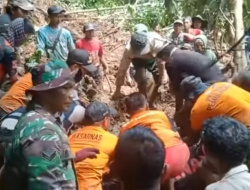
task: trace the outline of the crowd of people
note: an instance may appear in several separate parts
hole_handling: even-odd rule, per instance
[[[131,86],[137,83],[138,91],[125,97],[125,105],[129,120],[121,126],[119,136],[110,133],[111,119],[120,114],[117,110],[94,98],[87,105],[80,97],[102,93],[103,79],[109,72],[109,66],[106,60],[102,44],[95,36],[96,24],[86,23],[83,28],[84,39],[74,40],[70,31],[61,26],[61,20],[65,12],[61,7],[54,5],[48,8],[49,23],[37,31],[27,16],[35,7],[29,0],[9,0],[5,14],[0,16],[0,81],[9,80],[11,84],[10,89],[1,91],[0,108],[0,189],[7,190],[40,190],[51,189],[74,190],[217,190],[243,190],[250,189],[250,175],[248,171],[250,164],[250,133],[250,72],[248,68],[238,73],[231,82],[225,77],[215,54],[211,49],[207,49],[207,30],[208,22],[200,16],[186,18],[174,21],[174,32],[166,38],[153,31],[143,24],[136,24],[126,47],[116,77],[116,89],[112,97],[114,101],[122,97],[121,88],[126,82]],[[33,60],[25,64],[26,73],[22,76],[18,73],[15,61],[19,46],[23,44],[34,34],[36,38],[37,49]],[[159,88],[168,82],[170,91],[175,97],[175,113],[173,118],[157,108],[155,101],[159,94]],[[94,85],[89,88],[82,88],[82,84],[90,80]],[[36,56],[41,56],[37,62]]]

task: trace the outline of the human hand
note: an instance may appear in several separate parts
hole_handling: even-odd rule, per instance
[[[135,86],[135,82],[130,76],[126,78],[126,80],[127,84],[131,87]]]
[[[167,77],[163,77],[160,82],[160,85],[164,85],[168,83],[169,82],[169,78]]]
[[[122,96],[121,92],[119,87],[116,87],[116,91],[114,93],[111,98],[111,100],[116,100]]]
[[[12,76],[10,80],[12,84],[13,84],[18,81],[20,77],[19,77],[17,73],[16,74]]]
[[[76,163],[84,160],[88,158],[91,159],[97,158],[97,154],[99,154],[99,150],[95,148],[85,148],[81,150],[76,153],[75,162]]]
[[[109,71],[108,67],[104,67],[106,68],[103,68],[104,75],[106,76],[109,72]]]
[[[48,62],[48,58],[46,56],[42,56],[39,63],[42,64],[46,64]]]
[[[198,167],[197,173],[199,174],[206,184],[207,186],[220,180],[221,178],[217,171],[216,170],[212,165],[207,162],[207,158],[205,157],[203,157],[201,162],[200,163]]]

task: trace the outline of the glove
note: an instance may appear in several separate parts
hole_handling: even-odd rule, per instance
[[[88,158],[92,159],[97,158],[97,154],[99,154],[99,150],[95,148],[85,148],[81,150],[76,153],[75,158],[75,163],[82,161]]]

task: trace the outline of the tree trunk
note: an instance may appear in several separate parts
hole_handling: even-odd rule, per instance
[[[235,16],[234,22],[235,20],[234,24],[236,31],[235,38],[235,42],[236,42],[243,36],[245,31],[244,32],[243,14],[243,0],[232,0],[233,5],[234,9],[234,18]],[[240,45],[237,47],[237,51],[235,51],[234,58],[234,62],[236,63],[238,71],[243,70],[247,65],[247,63],[244,49],[245,49],[244,45],[244,41],[242,41]]]

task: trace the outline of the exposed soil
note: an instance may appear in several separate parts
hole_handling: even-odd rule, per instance
[[[83,25],[88,22],[91,22],[97,24],[97,30],[96,34],[98,38],[103,44],[105,52],[105,57],[109,65],[109,72],[108,77],[111,83],[111,88],[114,93],[115,87],[115,76],[117,72],[123,53],[125,45],[128,40],[130,36],[130,33],[116,27],[118,25],[112,21],[112,16],[103,16],[99,17],[96,15],[81,16],[77,15],[73,15],[73,17],[67,17],[67,21],[63,22],[63,26],[70,29],[75,31],[81,36],[83,36],[82,31]],[[119,134],[119,128],[125,123],[127,119],[123,102],[124,102],[124,97],[116,101],[112,101],[110,100],[112,93],[110,93],[108,82],[104,78],[104,83],[103,92],[98,95],[98,100],[102,101],[117,109],[120,113],[118,117],[114,118],[110,131],[115,134]],[[167,85],[161,89],[161,95],[157,101],[157,105],[159,109],[164,111],[172,117],[174,110],[173,106],[174,104],[174,98],[170,95]],[[34,53],[35,49],[35,44],[34,40],[32,40],[20,49],[22,49],[22,62],[24,63],[25,58],[29,57]],[[136,91],[136,87],[132,88],[128,86],[122,86],[122,94],[127,95]],[[36,18],[39,18],[36,23],[40,23],[40,27],[46,23],[42,14],[36,16]]]

